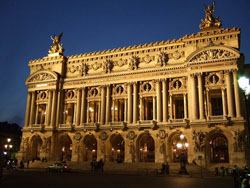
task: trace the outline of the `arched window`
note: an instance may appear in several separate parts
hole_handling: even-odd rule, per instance
[[[218,134],[214,136],[210,142],[211,150],[211,162],[216,163],[228,163],[229,161],[228,146],[228,142],[225,136],[221,134]]]

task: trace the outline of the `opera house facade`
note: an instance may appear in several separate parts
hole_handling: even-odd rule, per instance
[[[78,55],[64,56],[61,41],[62,35],[52,37],[53,43],[47,57],[29,62],[30,74],[26,81],[28,88],[26,113],[21,146],[18,157],[24,160],[40,159],[45,158],[50,161],[61,160],[82,162],[102,159],[106,161],[116,161],[128,163],[149,162],[161,163],[165,161],[172,162],[179,162],[182,156],[190,162],[201,160],[209,167],[219,163],[231,165],[236,164],[241,166],[246,163],[244,137],[246,133],[245,104],[242,91],[238,87],[238,72],[244,67],[244,56],[239,52],[240,46],[240,29],[236,28],[226,29],[221,28],[221,22],[211,14],[206,13],[206,17],[200,26],[201,31],[196,34],[187,35],[178,39],[133,46]]]

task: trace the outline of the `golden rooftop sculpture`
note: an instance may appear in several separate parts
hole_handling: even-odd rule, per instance
[[[212,5],[213,6],[205,6],[204,10],[206,15],[206,18],[203,20],[202,18],[201,21],[202,23],[200,25],[200,29],[204,30],[212,28],[220,28],[220,27],[222,24],[221,20],[220,22],[218,15],[217,17],[214,17],[215,3],[214,1]]]
[[[63,31],[59,36],[57,36],[54,34],[53,38],[52,36],[50,37],[53,42],[53,45],[50,47],[49,54],[54,54],[58,53],[58,55],[63,53],[64,51],[63,47],[63,43],[59,44],[59,42],[60,42],[63,35]]]

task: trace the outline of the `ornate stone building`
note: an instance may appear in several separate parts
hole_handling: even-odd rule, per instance
[[[102,158],[106,161],[133,162],[178,162],[183,153],[190,163],[201,156],[208,167],[220,163],[231,165],[236,164],[241,165],[245,163],[244,126],[244,101],[237,82],[237,73],[243,65],[243,55],[239,52],[240,46],[240,32],[239,28],[226,29],[220,28],[221,22],[213,17],[214,5],[206,8],[206,18],[199,27],[203,30],[195,34],[187,35],[177,40],[165,41],[71,56],[64,56],[62,46],[60,42],[62,35],[52,38],[53,44],[47,57],[29,62],[30,74],[26,81],[28,91],[26,113],[21,148],[18,158],[27,159],[47,158],[49,160],[65,160],[82,162]],[[186,147],[177,145],[184,142]]]

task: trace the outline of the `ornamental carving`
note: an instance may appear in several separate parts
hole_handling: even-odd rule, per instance
[[[93,88],[89,90],[89,97],[94,97],[98,96],[99,92],[97,88]]]
[[[99,138],[103,141],[105,141],[108,137],[107,133],[105,132],[101,132],[100,137]]]
[[[178,51],[174,51],[176,52],[171,53],[168,55],[169,59],[173,59],[172,58],[175,60],[177,60],[185,56],[185,52],[184,51],[180,52]]]
[[[86,76],[88,72],[89,68],[88,70],[88,64],[86,63],[82,63],[81,68],[80,66],[80,71],[82,76]]]
[[[106,59],[103,63],[103,69],[105,73],[111,73],[113,66],[113,65],[112,61],[107,59],[107,61]]]
[[[157,65],[164,66],[167,64],[168,59],[168,55],[166,53],[162,52],[159,52],[161,53],[157,54]]]
[[[139,58],[135,56],[132,56],[129,60],[129,70],[137,70],[139,65]]]
[[[75,90],[65,90],[65,99],[75,99],[77,96]]]
[[[159,130],[159,132],[157,136],[161,139],[165,139],[167,136],[167,135],[165,131],[166,130]]]
[[[91,67],[92,69],[96,71],[97,70],[101,68],[102,68],[102,64],[97,62],[96,62],[92,64]]]
[[[128,63],[127,59],[121,59],[123,58],[119,59],[119,60],[114,62],[114,65],[120,67],[121,67],[128,64]]]
[[[81,133],[80,132],[76,132],[73,138],[78,142],[79,142],[82,137]]]
[[[76,66],[72,65],[72,66],[67,68],[67,72],[74,73],[75,73],[75,72],[80,70],[79,67],[80,66]]]
[[[207,136],[207,132],[201,132],[203,131],[196,132],[194,129],[193,134],[193,140],[195,144],[194,151],[197,152],[202,152],[205,146],[206,138]]]
[[[137,136],[134,131],[129,131],[126,137],[130,140],[134,140]]]
[[[170,90],[177,90],[186,89],[186,78],[185,77],[183,78],[179,78],[173,79],[170,83]]]
[[[148,64],[152,62],[153,60],[154,62],[154,56],[152,56],[146,55],[146,56],[142,58],[142,62]]]
[[[235,54],[226,50],[222,49],[208,49],[210,50],[206,50],[201,52],[195,56],[190,60],[190,62],[194,62],[207,61],[221,59],[235,58],[236,56]]]
[[[38,91],[37,94],[37,99],[40,100],[47,100],[48,98],[47,91]]]
[[[207,76],[205,78],[206,85],[214,85],[223,84],[223,72],[209,72],[211,73],[206,73]]]
[[[46,73],[40,73],[35,75],[31,78],[30,78],[28,82],[35,82],[44,81],[55,80],[55,77],[50,74]]]
[[[244,132],[239,130],[235,131],[234,132],[234,138],[233,136],[234,141],[233,145],[234,149],[234,152],[243,152],[244,150]]]

